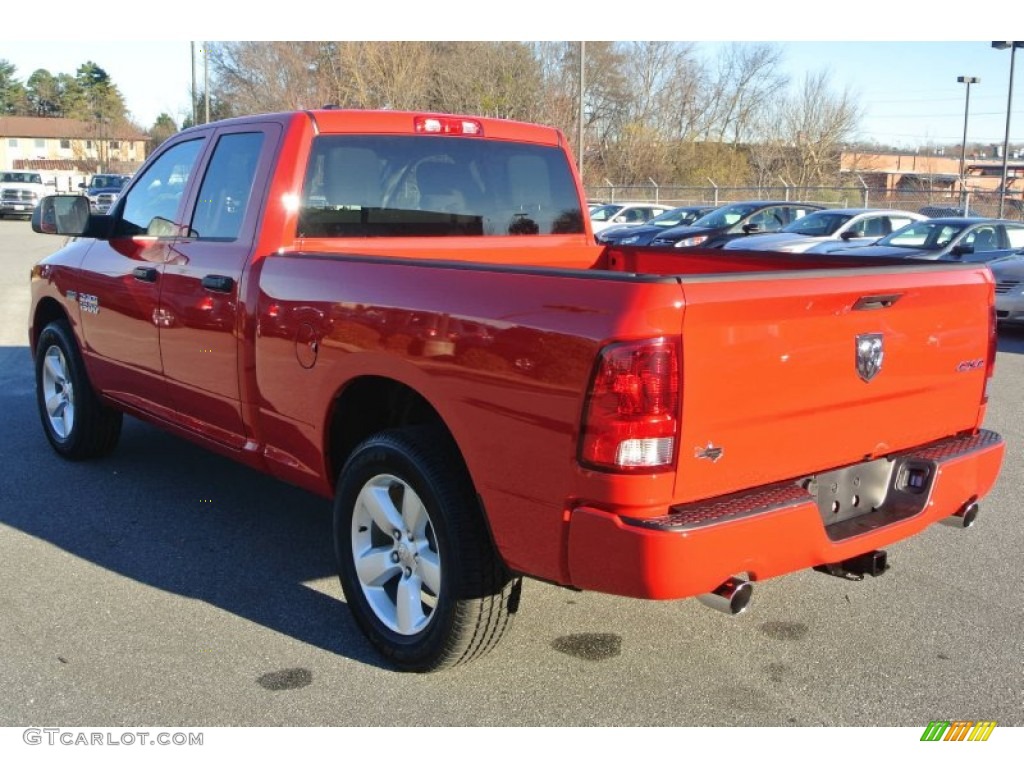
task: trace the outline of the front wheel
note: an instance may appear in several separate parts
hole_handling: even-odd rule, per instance
[[[458,453],[445,433],[429,426],[383,431],[358,446],[342,470],[334,506],[334,534],[341,584],[355,621],[374,646],[398,668],[409,671],[430,671],[466,662],[491,650],[505,632],[517,607],[520,583],[505,569],[489,538],[479,504]]]
[[[65,321],[55,321],[48,324],[40,334],[36,347],[35,362],[37,403],[45,434],[53,448],[63,457],[74,460],[92,458],[107,454],[115,447],[119,439],[122,422],[122,414],[103,405],[98,399],[91,386],[73,334]]]

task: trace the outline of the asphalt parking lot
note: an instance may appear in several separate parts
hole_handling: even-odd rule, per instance
[[[61,241],[32,233],[26,221],[0,221],[0,495],[0,727],[52,723],[68,726],[377,725],[747,725],[925,726],[932,720],[996,720],[1001,725],[1024,725],[1024,593],[1015,582],[1024,542],[1018,507],[1024,471],[1021,384],[1024,380],[1024,332],[1002,332],[987,426],[1005,435],[1008,451],[1003,472],[972,530],[936,526],[889,549],[891,572],[856,584],[808,571],[757,584],[750,611],[735,620],[709,610],[693,600],[660,604],[565,590],[528,580],[515,627],[497,652],[466,668],[434,675],[401,675],[382,667],[347,613],[333,569],[328,502],[239,466],[129,418],[115,454],[91,463],[64,463],[49,449],[38,423],[26,337],[29,266]]]

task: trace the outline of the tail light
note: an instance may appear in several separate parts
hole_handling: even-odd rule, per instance
[[[994,303],[994,299],[992,299],[993,303],[990,303],[988,351],[986,362],[986,375],[984,391],[982,399],[982,405],[987,404],[989,397],[989,388],[992,382],[994,373],[994,368],[998,345],[998,333],[996,309]]]
[[[591,468],[618,471],[663,469],[674,466],[679,430],[680,380],[680,349],[678,340],[654,339],[608,345],[601,350],[590,385],[584,411],[579,456],[580,463]]]

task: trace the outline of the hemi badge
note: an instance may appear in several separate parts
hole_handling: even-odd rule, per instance
[[[695,448],[695,458],[709,460],[713,463],[715,463],[724,455],[724,451],[721,447],[714,446],[709,442],[707,446],[704,448],[699,447]]]

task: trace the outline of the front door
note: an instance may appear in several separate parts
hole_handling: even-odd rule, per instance
[[[97,388],[129,404],[152,410],[165,403],[159,336],[159,327],[163,319],[158,307],[165,261],[181,226],[184,198],[205,138],[201,136],[168,146],[141,174],[115,209],[110,240],[97,240],[90,247],[84,259],[78,291],[86,353],[90,362],[90,373]]]

